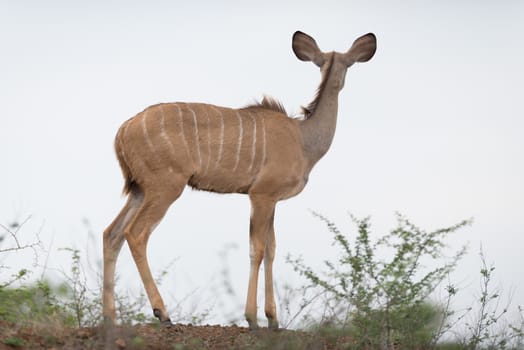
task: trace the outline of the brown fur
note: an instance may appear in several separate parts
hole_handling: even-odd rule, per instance
[[[262,100],[248,105],[243,108],[246,109],[257,109],[255,108],[267,109],[273,111],[282,113],[286,115],[288,115],[285,109],[285,108],[281,102],[269,96],[264,96]]]

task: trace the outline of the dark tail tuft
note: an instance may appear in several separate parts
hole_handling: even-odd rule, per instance
[[[121,149],[121,145],[118,141],[118,135],[115,141],[115,149],[116,155],[124,177],[125,182],[123,190],[123,195],[127,195],[138,190],[139,190],[139,186],[134,179],[128,164],[125,159],[123,151]]]

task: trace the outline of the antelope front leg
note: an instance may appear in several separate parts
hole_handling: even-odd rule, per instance
[[[268,327],[272,329],[278,329],[278,322],[274,297],[273,282],[272,270],[274,257],[275,257],[275,246],[276,248],[274,229],[273,222],[274,212],[271,218],[271,226],[268,232],[266,242],[264,260],[265,284],[265,314],[268,320]]]
[[[252,210],[250,222],[250,273],[245,313],[245,316],[251,330],[258,328],[257,317],[257,293],[259,268],[266,248],[266,241],[272,226],[275,205],[275,201],[260,196],[250,195]]]

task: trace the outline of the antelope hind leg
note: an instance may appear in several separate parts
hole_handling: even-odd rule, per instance
[[[134,260],[140,275],[154,314],[162,323],[172,324],[168,315],[163,301],[150,270],[147,258],[147,242],[152,231],[163,217],[169,207],[180,195],[184,187],[180,185],[176,190],[151,193],[145,193],[145,198],[140,208],[136,213],[134,218],[125,230],[125,236],[131,251]]]
[[[118,215],[104,232],[103,239],[103,262],[104,266],[103,279],[103,314],[105,322],[114,323],[116,318],[114,295],[115,266],[117,259],[125,238],[123,230],[127,225],[140,205],[142,198],[141,193],[130,193],[129,197],[127,202]]]

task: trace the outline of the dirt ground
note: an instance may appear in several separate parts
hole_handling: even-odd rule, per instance
[[[322,350],[341,349],[347,347],[347,340],[339,336],[335,338],[324,335],[285,330],[273,331],[263,328],[256,331],[251,331],[247,328],[235,326],[215,326],[211,325],[197,326],[176,324],[171,326],[165,326],[154,324],[148,324],[132,326],[120,326],[108,328],[55,328],[51,325],[34,327],[21,327],[0,322],[0,350],[8,349],[155,349],[189,350],[206,349],[261,349],[290,350],[295,349]]]

